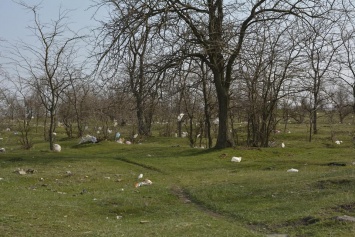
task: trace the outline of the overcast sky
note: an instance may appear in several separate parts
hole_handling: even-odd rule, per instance
[[[24,0],[25,3],[31,6],[41,3],[41,8],[39,12],[40,18],[43,23],[49,22],[57,19],[60,7],[66,10],[72,10],[69,14],[71,24],[69,25],[76,29],[77,29],[95,24],[95,21],[91,18],[95,9],[88,9],[92,3],[90,0]],[[21,0],[0,0],[0,37],[9,40],[27,37],[30,33],[26,27],[33,24],[33,14],[18,4],[15,3]]]
[[[21,0],[0,0],[0,40],[0,65],[3,64],[4,69],[5,59],[1,56],[5,56],[9,43],[13,44],[18,41],[21,40],[31,45],[35,45],[33,34],[28,28],[28,26],[33,26],[33,13],[15,2],[21,2]],[[91,0],[22,0],[24,2],[28,5],[32,6],[40,4],[39,17],[42,24],[50,24],[51,20],[57,20],[60,7],[64,10],[70,10],[68,17],[69,26],[72,30],[77,31],[81,34],[87,33],[86,28],[95,26],[95,24],[98,24],[92,17],[96,9],[89,7],[93,4]]]

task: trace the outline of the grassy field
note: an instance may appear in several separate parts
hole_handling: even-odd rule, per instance
[[[105,141],[95,144],[78,145],[78,140],[57,139],[63,150],[59,153],[49,152],[47,143],[36,143],[32,150],[26,151],[19,149],[16,136],[9,132],[2,132],[0,145],[6,148],[6,153],[0,153],[0,208],[0,236],[267,236],[273,234],[281,234],[289,236],[355,236],[355,223],[336,220],[338,216],[355,216],[355,147],[349,132],[355,129],[349,125],[338,124],[331,127],[338,139],[344,142],[338,146],[330,138],[330,126],[323,126],[320,130],[320,134],[315,136],[312,143],[307,142],[307,133],[305,125],[293,125],[289,128],[293,133],[282,133],[275,136],[275,147],[257,149],[241,147],[219,150],[195,149],[189,147],[187,139],[151,137],[139,144],[125,145],[110,141]],[[142,181],[137,178],[140,173],[153,182],[150,186],[135,187],[135,183]],[[243,157],[240,163],[230,162],[232,156]],[[22,175],[15,171],[19,169],[34,171]],[[292,168],[299,169],[297,173],[286,172]],[[281,142],[285,142],[286,148],[281,148]]]

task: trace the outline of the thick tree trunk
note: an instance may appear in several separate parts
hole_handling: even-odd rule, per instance
[[[218,102],[218,109],[219,107],[218,115],[219,121],[218,134],[216,143],[215,148],[219,149],[229,147],[233,144],[228,140],[228,116],[229,100],[228,89],[223,86],[221,82],[221,75],[216,73],[215,74],[214,76],[215,80],[216,90]]]

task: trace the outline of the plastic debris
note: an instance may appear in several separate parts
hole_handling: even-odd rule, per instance
[[[37,172],[37,171],[33,169],[29,169],[25,170],[21,168],[18,168],[12,172],[17,173],[21,175],[32,174],[36,172]]]
[[[234,162],[241,162],[242,157],[232,157],[231,161]]]
[[[54,144],[53,146],[53,150],[57,152],[60,152],[61,150],[61,146],[58,144]]]
[[[118,140],[120,137],[121,135],[118,131],[115,136],[115,140]]]
[[[281,147],[284,148],[285,148],[285,145],[282,141]]]
[[[184,113],[181,113],[179,114],[177,120],[178,118],[178,122],[181,122],[184,116]]]
[[[299,172],[299,170],[297,169],[292,168],[288,170],[286,171],[288,172]]]
[[[142,186],[151,185],[152,185],[152,181],[148,179],[146,179],[143,181],[135,184],[136,189],[137,188]]]
[[[138,179],[142,179],[143,178],[143,174],[139,174]]]
[[[216,118],[213,122],[214,125],[219,125],[219,118]]]
[[[79,144],[92,143],[97,143],[97,138],[95,136],[87,135],[83,137],[82,137],[79,143]]]
[[[337,141],[334,142],[339,145],[344,142],[342,141],[337,140]]]
[[[2,153],[6,151],[6,149],[4,148],[0,148],[0,153]]]
[[[135,140],[138,136],[138,134],[135,134],[133,137]]]

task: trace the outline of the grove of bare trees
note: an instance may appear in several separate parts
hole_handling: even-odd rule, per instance
[[[25,125],[31,123],[27,119],[34,118],[44,122],[44,139],[48,140],[52,150],[58,121],[64,126],[66,134],[69,138],[84,136],[90,127],[95,131],[100,128],[102,138],[107,140],[115,127],[133,123],[131,135],[153,136],[153,124],[161,124],[160,135],[169,136],[180,135],[182,130],[186,132],[190,145],[223,148],[242,144],[257,147],[267,147],[281,122],[285,132],[289,121],[308,124],[309,132],[308,141],[319,132],[318,113],[336,115],[340,123],[347,117],[355,115],[355,55],[354,40],[355,28],[354,15],[355,7],[351,1],[321,0],[248,0],[234,1],[212,0],[93,0],[91,7],[107,13],[107,17],[102,19],[96,18],[100,25],[93,30],[93,35],[80,35],[71,31],[65,21],[67,12],[63,11],[50,24],[42,23],[36,6],[25,6],[33,12],[33,24],[30,28],[37,39],[38,45],[19,44],[11,46],[13,54],[10,58],[17,69],[15,74],[10,76],[2,70],[0,81],[9,78],[16,85],[23,85],[16,98],[6,87],[1,89],[0,102],[3,106],[0,115],[10,121],[27,118]],[[91,50],[88,60],[96,59],[96,67],[87,70],[79,60],[79,42],[92,42],[85,46]],[[15,109],[27,111],[27,117],[16,112]],[[176,119],[182,113],[182,120]],[[16,108],[13,101],[18,101]],[[30,128],[23,126],[23,131]]]

